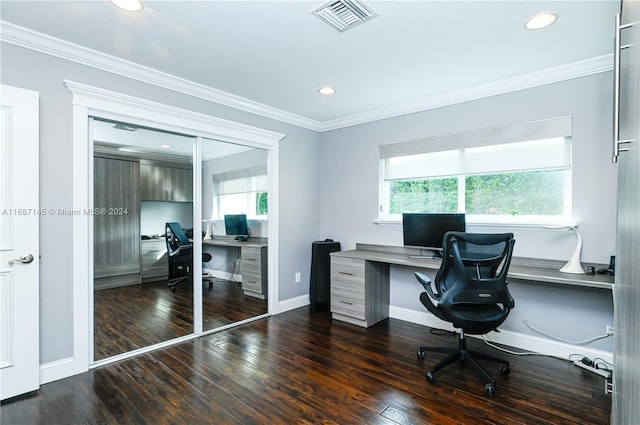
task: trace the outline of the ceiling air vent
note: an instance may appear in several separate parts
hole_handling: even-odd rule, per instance
[[[379,15],[373,9],[361,1],[355,0],[331,0],[312,10],[312,13],[340,32],[344,31],[374,18]]]

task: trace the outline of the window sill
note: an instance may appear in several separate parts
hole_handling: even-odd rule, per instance
[[[467,220],[466,224],[473,227],[494,227],[539,229],[544,228],[553,228],[557,230],[558,228],[579,227],[576,223],[565,220],[548,221],[535,223],[536,222],[497,222],[479,221]],[[402,220],[393,220],[375,219],[371,221],[377,225],[389,225],[391,226],[402,225]]]

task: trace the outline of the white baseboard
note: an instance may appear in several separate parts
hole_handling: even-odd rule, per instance
[[[238,274],[233,274],[231,273],[218,270],[208,269],[204,269],[203,271],[203,275],[207,274],[208,275],[212,276],[219,279],[237,282],[241,282],[242,280],[242,276]]]
[[[276,314],[283,313],[287,311],[302,307],[310,304],[309,294],[304,294],[304,295],[293,298],[287,300],[281,301],[277,304],[278,308],[278,311],[273,313]]]
[[[69,377],[74,375],[74,359],[71,357],[40,365],[40,385],[46,384],[58,380]]]
[[[491,332],[484,337],[491,342],[516,348],[523,351],[558,357],[569,360],[569,356],[573,354],[579,354],[588,357],[592,359],[599,358],[609,363],[613,364],[613,353],[577,345],[573,345],[536,336],[505,330],[498,332]],[[398,307],[390,306],[389,312],[391,317],[397,319],[440,329],[450,330],[454,330],[450,323],[445,322],[426,312],[420,312],[413,310]],[[474,335],[469,336],[479,338],[481,336]],[[575,360],[574,356],[571,360]]]

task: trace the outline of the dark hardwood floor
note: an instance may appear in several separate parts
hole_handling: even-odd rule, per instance
[[[438,374],[434,385],[424,379],[425,368],[438,360],[440,354],[418,361],[415,349],[420,345],[456,346],[456,338],[449,335],[431,335],[425,327],[390,318],[368,329],[333,321],[327,312],[313,313],[305,307],[98,368],[83,374],[43,385],[38,392],[4,402],[1,407],[1,424],[335,424],[609,424],[610,396],[604,394],[603,379],[568,362],[545,357],[504,355],[511,363],[511,375],[504,376],[492,368],[497,381],[497,394],[492,399],[485,394],[483,383],[473,370],[451,366]],[[470,339],[468,348],[496,353],[481,341]]]
[[[96,291],[94,299],[94,357],[96,361],[193,333],[193,291],[191,285],[183,284],[177,285],[174,291],[168,290],[167,280]],[[203,287],[203,330],[209,330],[267,313],[268,309],[267,301],[244,295],[242,288],[237,282],[216,280],[211,288],[205,283]]]

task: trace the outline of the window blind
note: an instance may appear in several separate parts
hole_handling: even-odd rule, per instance
[[[562,137],[570,137],[572,133],[572,121],[571,116],[554,118],[472,131],[432,137],[385,145],[380,145],[380,159],[403,156],[475,147],[481,147],[494,145]]]
[[[268,189],[268,179],[266,166],[257,166],[238,170],[222,173],[212,175],[214,194],[215,196],[232,194],[256,192],[266,192]]]
[[[507,172],[552,169],[569,169],[571,165],[571,123],[571,116],[553,119],[444,136],[394,144],[380,146],[380,157],[383,163],[383,179],[387,181]]]

